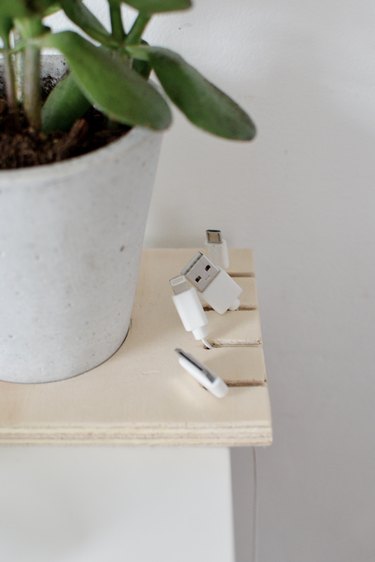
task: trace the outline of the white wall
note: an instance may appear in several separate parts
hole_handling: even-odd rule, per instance
[[[206,226],[222,227],[231,244],[255,248],[265,345],[274,413],[275,443],[271,449],[260,452],[260,562],[371,562],[375,557],[374,521],[375,495],[374,389],[375,360],[373,343],[375,312],[374,302],[375,170],[375,14],[373,1],[303,0],[238,0],[232,1],[196,0],[195,11],[162,20],[150,29],[150,38],[179,50],[248,109],[259,127],[257,142],[241,146],[213,139],[195,131],[180,118],[165,140],[146,241],[151,245],[190,245],[199,243]],[[246,486],[248,465],[244,464],[242,485]]]
[[[375,235],[374,145],[375,127],[375,13],[372,0],[355,1],[271,0],[196,0],[194,11],[157,19],[150,29],[149,40],[177,49],[251,112],[260,130],[256,143],[241,145],[220,141],[196,131],[179,116],[165,141],[150,215],[146,243],[155,246],[189,246],[199,244],[205,227],[221,227],[232,246],[252,246],[256,252],[259,290],[274,417],[275,442],[271,449],[259,452],[260,510],[259,562],[373,562],[375,551],[373,514],[375,502],[374,391],[374,264],[372,242]],[[234,454],[237,486],[249,486],[249,467],[243,450]],[[244,544],[238,562],[246,562]]]

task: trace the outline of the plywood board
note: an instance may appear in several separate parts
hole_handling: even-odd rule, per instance
[[[0,382],[0,443],[78,443],[200,445],[269,445],[272,439],[271,415],[255,289],[255,284],[251,253],[247,250],[233,250],[231,262],[245,287],[240,310],[221,315],[208,311],[210,338],[215,347],[208,351],[184,331],[173,305],[168,280],[179,272],[196,250],[144,250],[140,276],[130,331],[126,341],[115,355],[103,364],[89,372],[69,380],[41,385],[18,385]],[[178,364],[175,347],[180,347],[203,361],[228,383],[230,391],[224,399],[216,399],[195,383]]]

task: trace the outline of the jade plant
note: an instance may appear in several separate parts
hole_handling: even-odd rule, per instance
[[[0,36],[2,43],[4,89],[8,107],[17,122],[17,112],[23,111],[31,129],[48,134],[57,131],[69,131],[73,124],[93,106],[108,118],[109,122],[146,127],[156,130],[166,129],[171,124],[171,112],[167,99],[171,100],[195,125],[215,135],[229,139],[250,140],[255,136],[255,127],[249,116],[230,98],[206,79],[180,56],[169,49],[149,45],[143,38],[144,32],[154,14],[190,8],[190,0],[106,0],[110,17],[110,31],[106,28],[81,0],[0,0]],[[41,52],[52,49],[62,54],[68,65],[68,71],[52,90],[43,104],[41,93]],[[77,31],[54,32],[46,23],[46,17],[60,10],[75,24]],[[137,14],[131,26],[125,28],[123,16],[123,4],[136,10]],[[149,81],[152,70],[159,81],[161,89]]]

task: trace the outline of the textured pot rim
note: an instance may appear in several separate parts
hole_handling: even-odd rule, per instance
[[[51,179],[58,177],[59,179],[77,174],[92,166],[97,165],[98,157],[102,160],[109,160],[115,158],[125,150],[129,151],[154,135],[162,135],[162,131],[156,131],[140,127],[135,127],[118,139],[104,146],[86,154],[64,160],[65,161],[41,165],[36,166],[5,170],[0,170],[0,187],[9,186],[10,180],[13,185],[19,181],[24,184],[25,180],[30,181],[37,180],[41,181]]]

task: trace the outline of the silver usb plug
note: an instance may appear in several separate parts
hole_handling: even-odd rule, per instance
[[[199,252],[185,267],[181,272],[198,291],[202,293],[210,285],[217,275],[219,275],[220,269],[213,264],[202,252]]]

